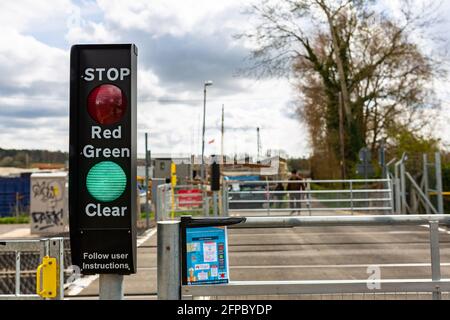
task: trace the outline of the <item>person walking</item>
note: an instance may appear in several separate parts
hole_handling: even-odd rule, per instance
[[[276,192],[275,195],[275,197],[276,201],[281,201],[284,199],[285,193],[284,194],[285,189],[282,183],[281,182],[277,184],[274,191]],[[281,202],[276,202],[274,208],[283,208],[283,203]]]
[[[287,188],[291,202],[291,209],[294,209],[291,213],[292,216],[295,212],[300,213],[300,211],[295,209],[301,209],[301,202],[300,202],[303,198],[301,193],[296,193],[302,191],[306,189],[304,183],[299,181],[303,181],[303,177],[297,173],[297,170],[292,170],[290,179],[288,180],[293,182],[289,182]]]

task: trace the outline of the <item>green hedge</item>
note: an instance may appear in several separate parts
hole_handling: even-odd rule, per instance
[[[30,219],[29,216],[19,216],[18,218],[14,217],[0,217],[0,224],[26,224],[30,223]]]

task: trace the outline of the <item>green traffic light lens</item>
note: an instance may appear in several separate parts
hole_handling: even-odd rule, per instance
[[[122,168],[116,163],[109,161],[103,161],[93,166],[88,173],[86,181],[87,188],[92,197],[99,201],[106,202],[110,202],[119,198],[123,193],[126,187],[127,180],[126,175]]]

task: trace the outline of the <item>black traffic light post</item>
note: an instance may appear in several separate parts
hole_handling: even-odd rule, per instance
[[[213,213],[216,218],[218,215],[218,202],[220,187],[220,167],[219,160],[218,156],[213,155],[212,158],[211,171],[210,180],[210,184],[213,197]]]
[[[73,264],[79,266],[82,274],[100,274],[100,298],[109,299],[120,299],[123,295],[122,283],[124,275],[136,273],[136,221],[137,217],[136,136],[136,117],[137,49],[132,43],[121,45],[76,45],[71,48],[70,95],[69,208],[71,248]]]

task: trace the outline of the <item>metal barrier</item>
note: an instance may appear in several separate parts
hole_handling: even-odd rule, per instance
[[[435,158],[434,163],[429,163],[427,154],[422,155],[423,166],[420,181],[415,181],[414,177],[406,170],[406,163],[408,159],[408,155],[404,152],[401,159],[396,162],[396,158],[387,165],[387,174],[392,181],[395,196],[394,201],[395,213],[400,214],[405,214],[418,213],[422,211],[427,214],[444,214],[442,177],[441,158],[440,153],[435,153]],[[394,169],[392,174],[389,170],[389,165],[394,164]],[[430,175],[428,169],[434,169],[434,175]],[[435,198],[436,203],[432,204],[431,197]],[[435,184],[430,184],[432,180]],[[420,204],[424,210],[421,210]]]
[[[410,215],[398,216],[391,215],[387,216],[360,216],[288,217],[248,217],[241,223],[231,227],[236,228],[283,228],[306,227],[341,226],[408,226],[429,225],[431,260],[431,279],[364,280],[280,281],[234,281],[227,284],[213,285],[181,285],[180,256],[180,221],[170,221],[158,222],[158,299],[179,299],[198,296],[230,296],[263,295],[323,294],[334,294],[353,293],[357,294],[372,293],[424,292],[432,293],[434,299],[441,299],[441,292],[450,292],[450,279],[441,279],[439,237],[439,225],[450,225],[450,216],[440,215]],[[159,275],[165,271],[165,275]]]
[[[308,212],[311,216],[313,212],[326,211],[347,211],[353,214],[357,211],[364,212],[393,212],[394,199],[393,188],[391,179],[373,179],[369,180],[300,180],[278,181],[228,181],[223,184],[223,210],[227,216],[230,211],[237,212],[258,212],[267,215],[278,212]],[[347,187],[339,189],[331,188],[327,189],[320,186],[338,184]],[[285,190],[285,185],[299,184],[298,190]],[[280,184],[284,190],[279,190]],[[376,186],[370,189],[369,186]]]
[[[175,215],[185,214],[202,215],[207,216],[209,215],[210,201],[211,201],[210,197],[206,196],[206,191],[199,186],[191,185],[177,185],[172,192],[172,188],[171,184],[161,184],[157,189],[156,211],[157,221],[161,221],[170,220],[175,217]]]
[[[38,300],[47,296],[56,299],[64,299],[64,238],[48,238],[46,239],[14,240],[0,240],[0,252],[15,252],[15,290],[14,294],[0,294],[0,300]],[[21,252],[31,252],[39,252],[40,257],[39,261],[42,262],[41,269],[44,264],[45,257],[55,259],[50,262],[56,261],[56,269],[57,273],[56,278],[57,282],[56,286],[57,290],[48,291],[45,287],[46,282],[45,273],[43,273],[42,280],[40,275],[38,275],[36,281],[43,280],[43,284],[37,283],[37,287],[42,294],[42,296],[35,294],[21,294],[20,286],[21,284]],[[52,269],[55,267],[53,264]]]

